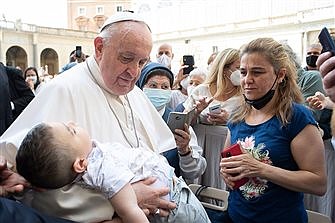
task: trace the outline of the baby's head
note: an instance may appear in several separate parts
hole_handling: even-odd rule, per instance
[[[83,129],[71,122],[67,124],[56,122],[51,123],[42,123],[37,125],[25,136],[17,153],[16,160],[16,167],[19,174],[21,175],[35,187],[49,189],[54,189],[62,187],[70,183],[75,179],[77,175],[85,170],[87,166],[87,162],[86,158],[91,150],[92,145],[91,140],[87,132]]]

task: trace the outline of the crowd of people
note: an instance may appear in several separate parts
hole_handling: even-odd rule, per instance
[[[174,57],[171,44],[164,43],[159,48],[155,59],[149,57],[153,46],[151,31],[147,23],[134,12],[121,12],[107,19],[94,40],[94,54],[79,62],[72,61],[63,68],[62,73],[46,84],[42,84],[36,68],[30,67],[22,73],[0,64],[1,92],[1,114],[0,161],[0,222],[214,222],[216,222],[187,185],[192,182],[229,191],[228,208],[221,216],[220,222],[308,222],[304,194],[324,195],[327,190],[327,175],[324,142],[332,137],[330,129],[335,126],[335,117],[331,122],[330,118],[335,98],[335,57],[329,52],[322,53],[320,44],[311,45],[306,56],[307,67],[303,68],[290,46],[270,38],[256,38],[238,49],[228,48],[210,55],[206,69],[195,65],[191,72],[184,73],[186,66],[182,62],[175,73],[170,65]],[[190,123],[172,132],[167,125],[170,112],[187,112],[195,108],[195,114]],[[221,158],[221,150],[236,144],[241,147],[241,155]],[[328,120],[321,118],[325,108],[329,109]],[[243,185],[235,187],[240,179],[244,179]],[[9,83],[15,74],[15,84]],[[73,51],[69,57],[73,61]]]

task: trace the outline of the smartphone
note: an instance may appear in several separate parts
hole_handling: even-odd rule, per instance
[[[221,153],[221,157],[224,158],[225,158],[242,154],[243,153],[241,149],[239,144],[234,144],[229,147],[222,150]],[[235,184],[233,188],[234,189],[236,189],[240,187],[246,183],[247,183],[249,179],[247,178],[243,178],[239,180],[234,182]],[[236,176],[239,174],[235,174],[231,176]]]
[[[326,27],[324,27],[321,31],[318,37],[320,44],[321,42],[322,48],[322,53],[330,51],[331,53],[332,51],[333,57],[335,54],[335,45],[334,41],[331,36]]]
[[[184,55],[183,58],[183,63],[184,65],[188,65],[188,67],[184,68],[183,69],[183,74],[186,75],[184,74],[189,74],[194,68],[194,63],[195,65],[194,58],[192,55]]]
[[[81,58],[82,52],[82,47],[80,46],[76,46],[76,49],[75,54],[76,58]]]
[[[185,124],[190,125],[193,118],[195,114],[195,108],[190,111],[186,113],[180,112],[171,112],[169,115],[167,123],[172,132],[175,133],[175,130],[178,129],[184,130],[184,126]]]
[[[184,129],[184,125],[186,122],[186,113],[172,112],[169,115],[167,124],[174,134],[176,129],[180,129],[182,130]]]
[[[209,112],[215,114],[217,114],[221,112],[221,105],[219,104],[215,104],[217,105],[213,105],[209,107]]]

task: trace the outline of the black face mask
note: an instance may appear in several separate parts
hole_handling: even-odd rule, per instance
[[[310,55],[306,57],[306,61],[307,65],[314,68],[314,67],[318,67],[316,65],[316,62],[318,58],[318,56],[314,55]]]
[[[263,96],[261,98],[253,100],[250,100],[245,97],[245,95],[243,95],[245,100],[247,104],[249,104],[255,108],[255,109],[259,110],[265,106],[273,97],[275,92],[275,89],[272,89],[274,86],[276,82],[278,76],[277,75],[276,79],[273,84],[269,91]]]

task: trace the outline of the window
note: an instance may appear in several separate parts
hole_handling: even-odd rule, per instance
[[[81,16],[85,16],[86,14],[86,7],[79,7],[78,10],[78,15]]]
[[[102,6],[96,6],[96,14],[99,15],[103,15],[104,13],[104,7]]]
[[[117,12],[122,12],[122,6],[117,6],[116,9]]]

